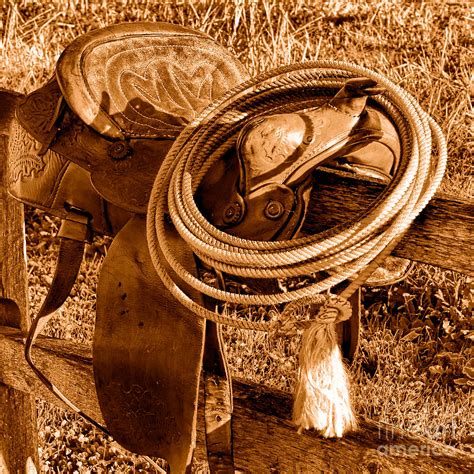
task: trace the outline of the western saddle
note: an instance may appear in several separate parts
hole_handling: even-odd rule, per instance
[[[168,292],[153,268],[147,245],[145,218],[151,187],[165,155],[183,128],[192,124],[204,109],[250,77],[236,58],[204,33],[168,23],[134,23],[116,25],[86,33],[68,45],[59,60],[54,75],[45,86],[25,96],[17,96],[15,116],[11,122],[7,163],[9,192],[21,201],[60,217],[62,221],[58,262],[53,284],[28,336],[26,355],[37,375],[60,397],[57,388],[35,367],[30,348],[47,319],[67,298],[80,266],[85,243],[96,234],[115,236],[102,266],[97,293],[97,315],[93,347],[93,362],[97,393],[108,432],[122,445],[133,452],[165,458],[173,472],[184,472],[191,465],[195,436],[200,378],[204,380],[206,440],[211,471],[233,472],[231,420],[232,404],[231,388],[219,326],[192,316]],[[351,82],[334,97],[323,98],[337,114],[358,116],[350,137],[357,137],[358,147],[334,151],[318,160],[298,162],[298,127],[304,127],[304,117],[288,126],[283,115],[257,119],[244,129],[226,164],[218,163],[207,174],[195,197],[202,211],[212,224],[239,237],[265,240],[294,238],[303,222],[311,185],[311,171],[323,162],[390,180],[400,153],[396,129],[382,112],[365,106],[366,96],[378,92],[372,83],[362,80]],[[181,264],[198,276],[204,265],[196,259],[171,224],[168,231]],[[359,300],[353,301],[355,315],[341,332],[343,352],[349,359],[355,354],[358,338]],[[285,151],[275,145],[267,150],[260,147],[260,138],[276,132],[286,134]],[[280,219],[281,209],[266,206],[273,196],[291,211],[291,219]],[[210,308],[215,308],[215,301],[194,291],[194,298]],[[311,128],[328,141],[335,132]],[[284,159],[269,161],[265,153],[284,153]],[[228,276],[215,272],[223,285]],[[265,185],[269,192],[253,195]],[[262,282],[248,281],[258,289]],[[262,283],[275,286],[275,280]]]

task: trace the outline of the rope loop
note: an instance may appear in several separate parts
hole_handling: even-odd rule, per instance
[[[446,143],[438,125],[421,108],[412,96],[381,74],[358,65],[334,61],[318,61],[283,67],[259,76],[240,85],[207,107],[179,136],[169,151],[156,177],[151,194],[147,216],[147,238],[152,261],[164,284],[175,297],[199,317],[216,320],[216,314],[199,305],[188,296],[181,282],[214,299],[239,304],[272,305],[297,301],[330,291],[332,287],[348,279],[353,282],[341,293],[346,299],[361,285],[378,265],[393,249],[416,217],[430,200],[441,181],[446,165]],[[369,99],[372,105],[384,111],[392,120],[400,137],[402,154],[399,166],[390,184],[366,210],[349,221],[321,233],[291,240],[269,241],[246,240],[226,233],[212,225],[201,213],[194,199],[194,194],[208,170],[235,145],[240,129],[258,116],[295,112],[312,106],[317,107],[333,95],[353,76],[372,79],[385,89],[384,93]],[[252,295],[232,293],[208,285],[184,269],[174,254],[167,232],[165,217],[168,213],[176,230],[198,257],[208,265],[230,274],[252,278],[285,278],[325,271],[328,276],[303,288],[280,293]],[[248,321],[221,315],[217,317],[219,323],[249,327]],[[272,330],[274,323],[249,324],[259,330]],[[437,155],[432,155],[433,142],[437,151]]]

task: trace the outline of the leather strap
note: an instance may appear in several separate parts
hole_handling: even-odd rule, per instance
[[[340,344],[343,357],[351,363],[358,351],[360,342],[361,309],[361,291],[360,288],[354,292],[348,300],[350,302],[352,310],[352,314],[351,318],[337,325],[337,330],[340,337]]]
[[[210,321],[206,322],[206,340],[203,371],[204,372],[205,416],[206,443],[209,468],[212,473],[230,474],[235,472],[234,466],[231,421],[233,408],[231,379],[229,377],[222,338],[221,327]]]
[[[97,422],[79,409],[64,395],[34,363],[32,356],[32,349],[36,339],[56,310],[61,307],[69,295],[74,284],[82,262],[85,244],[89,235],[88,218],[72,210],[68,214],[68,218],[63,220],[59,234],[60,242],[57,263],[52,283],[47,295],[36,317],[33,321],[28,333],[25,345],[25,357],[28,363],[37,376],[45,385],[51,391],[70,408],[98,428],[108,434],[107,430]]]
[[[231,421],[233,408],[232,383],[226,358],[225,347],[222,335],[221,326],[210,321],[206,321],[206,339],[203,365],[204,385],[204,402],[205,424],[206,444],[209,467],[212,473],[230,474],[235,472],[233,456],[233,446]],[[225,281],[222,272],[215,271],[217,278],[217,286],[221,289],[225,289]],[[204,297],[205,306],[212,311],[218,302],[208,297]]]

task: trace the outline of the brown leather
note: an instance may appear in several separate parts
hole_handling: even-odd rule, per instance
[[[38,141],[37,152],[47,147],[89,171],[94,189],[109,202],[129,212],[145,214],[152,185],[162,160],[180,131],[209,103],[249,77],[241,64],[223,48],[206,35],[189,29],[164,23],[137,23],[116,25],[83,35],[66,48],[58,62],[56,76],[40,89],[27,96],[16,112],[23,129]],[[63,96],[69,107],[60,107]]]
[[[97,313],[93,351],[94,371],[100,407],[108,428],[114,437],[121,445],[134,452],[165,458],[170,465],[172,472],[183,472],[191,460],[194,443],[198,389],[203,353],[205,323],[178,303],[166,289],[157,274],[150,259],[145,235],[146,222],[144,217],[134,216],[115,238],[109,249],[100,274],[97,295]],[[170,229],[170,237],[183,264],[191,270],[194,265],[193,255],[174,230]],[[197,302],[200,295],[195,292],[194,297]]]
[[[41,148],[37,150],[41,156],[46,151],[53,140],[55,136],[59,120],[63,110],[64,101],[61,91],[54,77],[54,75],[44,86],[23,97],[19,102],[16,109],[16,115],[18,120],[24,129],[33,137],[42,144]]]
[[[338,324],[336,329],[340,337],[340,344],[342,356],[351,363],[358,351],[360,343],[362,300],[361,292],[360,288],[349,298],[349,302],[351,305],[352,311],[352,315],[350,319]]]
[[[39,154],[43,144],[28,133],[20,124],[18,120],[14,119],[11,124],[8,146],[7,184],[9,193],[21,201],[35,207],[43,209],[61,218],[65,218],[69,208],[76,208],[88,213],[90,217],[90,224],[94,232],[101,234],[115,234],[131,216],[131,214],[108,203],[94,190],[87,170],[68,160],[54,151],[49,150],[44,154]],[[37,133],[38,138],[42,136]]]
[[[134,451],[166,458],[174,472],[182,472],[190,465],[194,443],[198,385],[203,355],[204,324],[175,302],[156,275],[148,254],[143,217],[132,217],[132,213],[145,213],[151,187],[159,167],[174,138],[209,103],[248,77],[241,64],[206,35],[173,24],[117,25],[87,34],[72,43],[64,52],[58,64],[57,73],[45,86],[23,98],[17,108],[17,119],[12,123],[9,155],[10,191],[18,199],[64,218],[70,208],[88,212],[94,232],[118,234],[109,251],[102,270],[98,289],[97,322],[94,344],[94,363],[99,400],[110,432],[124,446]],[[208,399],[220,402],[226,395],[227,405],[226,431],[230,430],[231,395],[224,393]],[[210,336],[207,352],[222,361],[221,346]],[[184,257],[190,253],[178,237],[175,245]],[[220,430],[213,430],[211,441],[220,445]],[[224,376],[222,390],[229,390],[230,382]],[[58,289],[53,287],[50,295],[53,300]]]
[[[223,339],[221,326],[211,321],[206,321],[206,339],[203,363],[204,399],[204,410],[206,434],[206,445],[209,468],[212,473],[234,473],[232,422],[233,401],[231,377],[226,357],[225,344]],[[214,271],[216,282],[216,287],[222,290],[226,290],[225,277],[222,272]],[[217,300],[204,295],[202,297],[205,306],[211,311],[215,311],[218,304]],[[206,269],[205,265],[198,259],[196,259],[199,272]]]
[[[349,152],[329,161],[326,166],[328,166],[340,169],[347,169],[359,175],[374,177],[387,182],[391,180],[399,164],[401,153],[401,146],[399,137],[395,127],[389,118],[377,109],[372,109],[371,113],[377,116],[377,119],[380,123],[380,138],[375,141],[366,144],[362,147]]]
[[[290,239],[296,235],[304,219],[312,185],[311,172],[318,166],[322,164],[344,167],[351,164],[385,179],[397,167],[400,151],[399,139],[394,126],[380,111],[365,106],[368,95],[382,92],[373,81],[361,78],[348,81],[342,89],[324,105],[300,112],[260,117],[248,123],[240,133],[237,143],[237,154],[229,153],[209,171],[197,193],[198,204],[206,217],[215,225],[234,235],[248,239],[263,240]],[[353,317],[338,327],[343,355],[351,361],[359,345],[360,307],[360,292],[352,296]],[[367,148],[368,160],[364,161],[364,153]],[[245,281],[250,288],[255,282]],[[256,285],[261,287],[264,282],[260,280]]]
[[[61,236],[55,273],[52,281],[51,288],[46,297],[28,332],[25,344],[25,359],[38,378],[73,411],[80,415],[96,427],[109,434],[106,429],[95,420],[71,403],[46,375],[36,366],[32,357],[32,348],[37,337],[41,333],[42,329],[57,309],[61,307],[69,295],[75,282],[82,262],[85,243],[88,237],[89,230],[85,216],[77,215],[72,211],[61,227],[60,232]]]
[[[248,123],[239,134],[235,153],[231,151],[212,167],[201,184],[197,194],[197,202],[206,218],[216,226],[232,234],[249,239],[264,240],[292,238],[301,226],[309,199],[312,171],[323,163],[339,167],[351,164],[385,177],[396,165],[399,154],[399,142],[394,126],[382,113],[372,107],[366,107],[367,96],[382,92],[373,81],[361,77],[347,81],[337,94],[318,107],[297,112],[260,117]],[[364,153],[367,148],[370,155],[368,161],[364,162]]]
[[[120,142],[114,142],[103,137],[82,122],[73,113],[66,115],[62,128],[58,133],[55,141],[52,145],[52,149],[69,160],[88,170],[92,185],[97,193],[109,202],[124,210],[134,213],[146,213],[151,189],[155,177],[162,162],[173,142],[171,139],[136,139]],[[117,156],[116,151],[122,148],[129,150],[127,154]]]
[[[192,121],[200,111],[215,98],[221,96],[248,76],[246,70],[229,52],[204,33],[180,26],[167,23],[137,23],[119,24],[91,32],[78,38],[65,49],[58,62],[57,69],[58,81],[65,98],[72,110],[87,124],[101,134],[110,138],[143,137],[155,138],[176,137],[184,125]]]
[[[203,369],[204,381],[205,407],[204,407],[206,434],[206,444],[209,467],[212,473],[234,473],[232,430],[231,424],[233,407],[231,379],[225,355],[225,349],[220,326],[210,321],[206,321],[206,339]]]
[[[346,154],[348,150],[361,147],[381,137],[380,126],[376,116],[365,108],[368,95],[374,93],[374,81],[357,79],[347,81],[343,88],[326,104],[313,110],[294,113],[273,115],[260,118],[247,124],[239,135],[237,146],[241,171],[240,191],[249,195],[253,190],[269,184],[280,183],[292,187],[303,181],[312,170],[329,159]],[[352,85],[357,80],[358,88]],[[375,88],[376,94],[381,91]]]
[[[166,458],[175,472],[182,472],[190,466],[194,442],[198,386],[205,338],[204,323],[175,302],[156,275],[148,253],[143,215],[146,211],[150,190],[160,165],[174,138],[211,102],[248,77],[238,61],[206,35],[175,25],[159,23],[120,24],[91,32],[73,41],[60,58],[56,75],[45,86],[21,100],[11,128],[9,155],[9,189],[18,199],[63,217],[70,208],[88,212],[95,232],[117,234],[105,260],[99,280],[96,333],[94,339],[94,366],[98,395],[106,424],[117,441],[132,451]],[[198,192],[199,207],[212,223],[237,236],[258,239],[291,239],[303,222],[311,186],[311,171],[322,162],[345,166],[361,167],[384,176],[392,172],[399,148],[396,129],[380,111],[365,107],[367,96],[378,92],[376,84],[360,79],[351,81],[332,99],[296,113],[261,117],[243,129],[237,147],[209,172]],[[206,422],[211,469],[232,471],[230,416],[232,408],[230,386],[217,327],[209,323],[205,362]],[[347,354],[356,351],[359,309],[356,322],[342,335]],[[191,254],[173,229],[169,229],[177,253],[193,271]],[[365,161],[361,151],[370,149],[370,158]],[[274,279],[261,285],[275,285]]]

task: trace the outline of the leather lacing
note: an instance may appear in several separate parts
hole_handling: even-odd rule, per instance
[[[226,302],[257,305],[272,305],[290,302],[305,304],[309,300],[321,305],[327,300],[332,287],[348,279],[352,282],[339,296],[348,299],[365,281],[397,244],[407,229],[433,196],[444,174],[447,158],[446,143],[440,128],[411,95],[384,76],[361,66],[335,61],[319,61],[280,68],[246,82],[212,104],[182,132],[170,150],[157,175],[150,198],[147,217],[147,237],[152,260],[157,272],[170,292],[184,305],[198,316],[226,325],[254,330],[273,331],[281,324],[277,321],[260,322],[212,312],[192,300],[166,268],[164,259],[182,280],[197,290],[213,298]],[[371,99],[390,116],[398,131],[402,147],[401,162],[392,181],[368,209],[348,222],[316,235],[284,241],[259,241],[242,239],[221,231],[209,223],[200,212],[194,200],[194,194],[207,171],[236,143],[239,132],[245,124],[259,116],[298,110],[298,103],[304,104],[341,87],[351,77],[368,77],[386,89],[384,93]],[[239,276],[255,278],[285,278],[321,271],[329,272],[329,276],[311,285],[286,292],[254,295],[234,293],[215,288],[193,276],[180,265],[173,254],[173,247],[168,243],[165,219],[168,214],[181,236],[201,260],[220,271]],[[433,142],[436,146],[436,154],[432,154]]]

